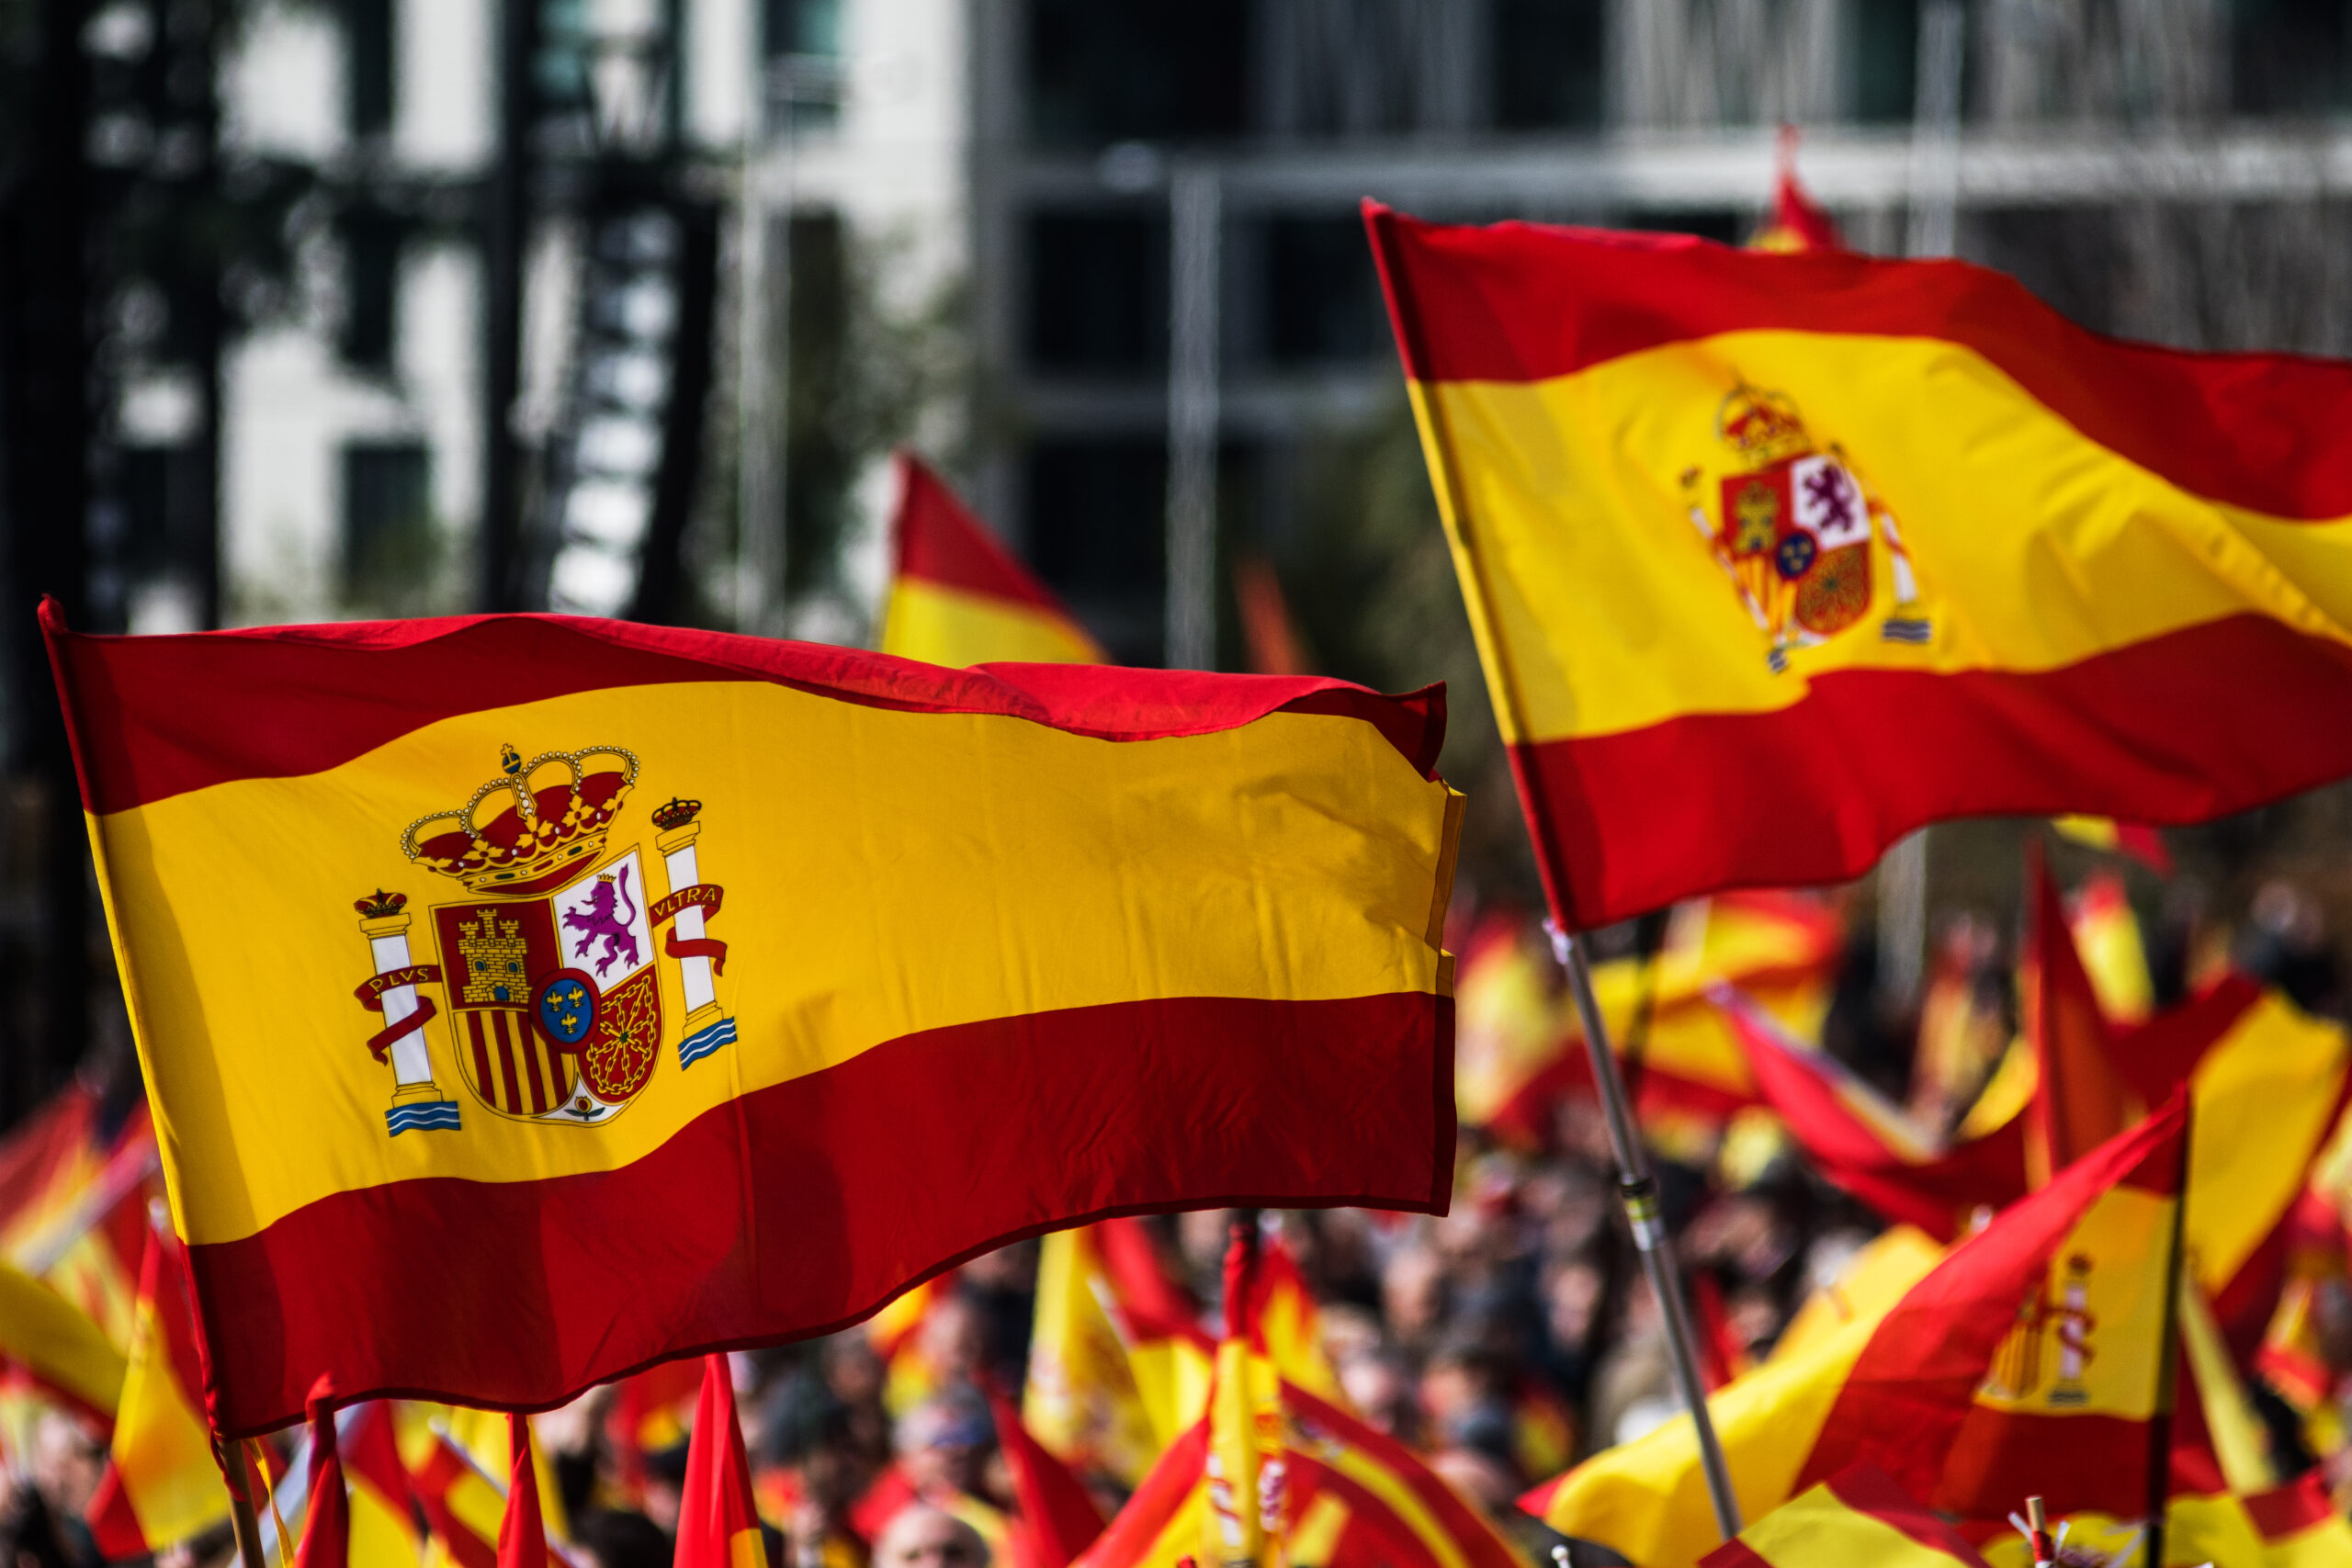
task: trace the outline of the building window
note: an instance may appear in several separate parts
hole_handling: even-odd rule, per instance
[[[1032,448],[1026,464],[1027,525],[1031,558],[1041,577],[1069,604],[1119,662],[1153,664],[1162,657],[1164,627],[1166,460],[1164,444],[1153,437],[1049,440]]]
[[[132,445],[122,449],[119,472],[123,521],[120,563],[125,581],[133,584],[157,581],[184,572],[192,575],[205,541],[200,537],[203,522],[200,506],[204,472],[198,449],[189,445]]]
[[[1495,0],[1492,35],[1494,56],[1494,114],[1497,127],[1508,130],[1599,128],[1602,118],[1602,0]]]
[[[430,452],[422,443],[408,441],[351,442],[343,451],[344,571],[346,598],[357,605],[393,608],[413,601],[430,585],[437,566],[437,539],[432,513]]]
[[[390,129],[393,111],[395,51],[392,20],[392,0],[344,0],[346,40],[345,75],[348,130],[355,140],[382,135]]]
[[[1362,221],[1354,216],[1323,218],[1276,218],[1268,222],[1266,233],[1266,346],[1269,358],[1279,366],[1363,360],[1379,355],[1385,349],[1388,334],[1375,272]]]
[[[2317,114],[2339,110],[2352,104],[2352,21],[2344,0],[2233,0],[2230,6],[2232,107],[2239,112],[2256,114]]]
[[[1915,117],[1919,0],[1854,0],[1852,8],[1854,79],[1851,101],[1855,118],[1865,123],[1903,122]]]
[[[374,208],[357,207],[342,214],[338,225],[344,247],[345,307],[340,346],[344,358],[354,367],[388,373],[392,365],[398,303],[398,281],[404,224],[392,216]]]
[[[1028,9],[1028,100],[1032,133],[1045,142],[1099,144],[1122,141],[1228,137],[1244,130],[1248,92],[1249,6],[1239,0],[1032,0]]]
[[[1031,362],[1040,369],[1100,373],[1147,372],[1165,363],[1167,332],[1167,231],[1164,218],[1152,213],[1035,214],[1029,223],[1027,342]]]

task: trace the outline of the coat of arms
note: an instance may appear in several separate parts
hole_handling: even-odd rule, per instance
[[[1758,389],[1741,381],[1725,396],[1718,410],[1715,433],[1733,456],[1734,469],[1722,475],[1710,498],[1701,468],[1689,468],[1681,477],[1687,512],[1768,643],[1767,659],[1774,672],[1785,670],[1790,649],[1822,643],[1868,617],[1873,595],[1872,537],[1888,550],[1894,601],[1881,624],[1881,637],[1890,642],[1926,643],[1932,628],[1918,606],[1917,579],[1891,512],[1860,481],[1840,446],[1817,450],[1792,401],[1783,394]]]
[[[675,1035],[681,1070],[734,1040],[735,1025],[716,997],[726,945],[707,935],[705,922],[719,911],[722,889],[699,876],[700,802],[674,799],[652,810],[653,845],[611,846],[612,829],[639,772],[637,756],[616,746],[543,753],[526,761],[506,746],[500,775],[481,785],[464,807],[423,817],[401,834],[401,850],[414,864],[455,880],[466,896],[430,907],[420,930],[436,956],[416,963],[407,895],[379,890],[356,902],[376,971],[356,995],[386,1022],[368,1044],[396,1075],[388,1134],[461,1127],[460,1108],[435,1076],[428,1024],[442,1012],[420,986],[443,991],[450,1065],[481,1105],[502,1116],[552,1124],[597,1125],[627,1108],[652,1080],[666,1039],[662,959],[672,963],[684,1015]],[[649,878],[658,875],[668,891],[657,897]]]

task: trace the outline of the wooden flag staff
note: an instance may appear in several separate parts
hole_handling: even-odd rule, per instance
[[[1692,1419],[1710,1498],[1723,1540],[1730,1540],[1742,1529],[1742,1517],[1720,1441],[1712,1423],[1696,1356],[1694,1334],[1674,1250],[1660,1211],[1657,1189],[1632,1115],[1605,1022],[1593,989],[1589,966],[1577,938],[1555,922],[1546,924],[1557,960],[1566,974],[1601,1100],[1618,1173],[1618,1191],[1652,1292],[1661,1306],[1672,1368],[1679,1393]]]

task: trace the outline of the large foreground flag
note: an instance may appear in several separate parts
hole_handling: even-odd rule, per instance
[[[1894,262],[1826,252],[1771,255],[1689,239],[1520,225],[1433,227],[1371,205],[1367,215],[1437,495],[1556,912],[1586,929],[1721,886],[1827,884],[1857,874],[1911,828],[1953,816],[2086,812],[2160,825],[2203,821],[2352,773],[2352,463],[2336,434],[2352,401],[2352,365],[2284,355],[2196,355],[2104,339],[2065,321],[2011,279],[1954,261]]]
[[[1063,606],[919,458],[902,452],[897,460],[900,496],[892,525],[893,569],[880,643],[882,652],[960,668],[993,661],[1102,663],[1106,659],[1101,648]]]
[[[1730,1384],[1708,1401],[1744,1512],[1753,1517],[1859,1462],[1878,1467],[1926,1506],[1963,1520],[1999,1520],[2029,1492],[2049,1497],[2053,1511],[2143,1516],[2161,1490],[2174,1348],[2166,1325],[2176,1280],[2179,1202],[2188,1116],[2184,1096],[2073,1166],[1958,1247],[1880,1314],[1862,1318]],[[1684,1416],[1634,1442],[1607,1450],[1526,1495],[1521,1505],[1566,1534],[1598,1541],[1646,1568],[1687,1568],[1714,1544],[1690,1421]]]
[[[949,1262],[1010,1237],[1109,1212],[1230,1203],[1442,1209],[1451,1182],[1451,961],[1441,946],[1460,801],[1430,771],[1443,728],[1439,694],[1389,699],[1339,682],[1034,665],[963,673],[850,650],[582,620],[484,618],[119,639],[73,636],[47,618],[107,907],[205,1332],[211,1417],[230,1436],[292,1420],[322,1372],[346,1399],[395,1391],[492,1406],[542,1406],[666,1356],[837,1329]]]

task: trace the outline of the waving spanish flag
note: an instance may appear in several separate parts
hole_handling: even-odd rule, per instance
[[[1430,226],[1371,205],[1366,210],[1434,486],[1556,913],[1587,929],[1718,887],[1825,884],[1858,874],[1910,829],[1948,817],[2082,812],[2167,826],[2240,810],[2352,773],[2352,460],[2338,434],[2352,406],[2352,365],[2280,355],[2196,355],[2104,339],[2065,321],[2011,279],[1954,261],[1891,262],[1824,251],[1769,255],[1685,238],[1509,224],[1482,229]]]
[[[1264,1293],[1248,1281],[1248,1244],[1238,1240],[1227,1265],[1227,1333],[1218,1345],[1209,1411],[1169,1449],[1076,1568],[1176,1568],[1183,1562],[1327,1568],[1524,1568],[1519,1557],[1483,1515],[1401,1445],[1288,1381],[1272,1361],[1252,1306]]]
[[[292,1420],[322,1371],[345,1398],[397,1392],[494,1407],[539,1406],[680,1352],[822,1333],[859,1321],[909,1284],[1006,1239],[1105,1213],[1230,1203],[1442,1209],[1451,1185],[1451,959],[1441,947],[1461,799],[1433,776],[1442,696],[1385,697],[1334,681],[1023,664],[965,673],[854,650],[559,618],[486,618],[131,638],[71,636],[50,615],[51,645],[76,743],[90,830],[205,1335],[211,1417],[232,1437]]]
[[[1744,1510],[1753,1517],[1859,1462],[1876,1466],[1930,1508],[1964,1520],[1998,1520],[2029,1492],[2049,1496],[2054,1512],[2097,1510],[2125,1517],[2148,1512],[2151,1465],[2172,1401],[2170,1308],[2177,1280],[2181,1178],[2189,1119],[2184,1097],[2083,1159],[1961,1245],[1877,1316],[1863,1317],[1733,1382],[1708,1401]],[[1606,1450],[1521,1498],[1521,1506],[1566,1534],[1597,1541],[1649,1568],[1689,1568],[1714,1543],[1691,1425],[1685,1416],[1633,1442]]]
[[[921,460],[903,451],[896,459],[901,492],[892,525],[894,566],[880,644],[883,652],[953,668],[997,661],[1104,663],[1104,652],[1059,603]]]
[[[230,1518],[231,1498],[215,1454],[201,1404],[202,1375],[186,1282],[187,1272],[177,1238],[152,1225],[140,1279],[134,1332],[107,1467],[86,1513],[99,1551],[109,1560],[148,1555],[187,1540]]]

